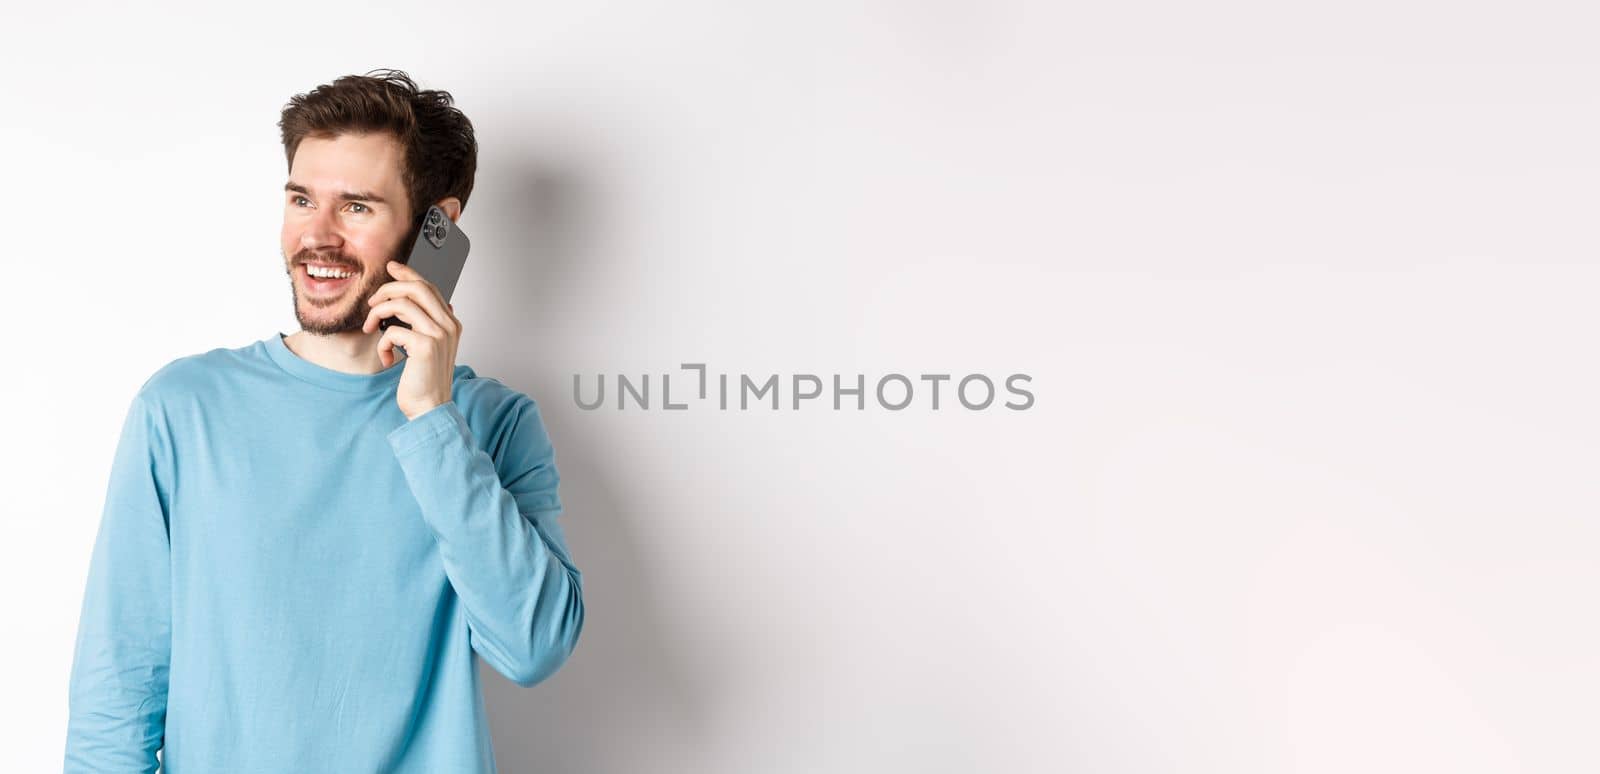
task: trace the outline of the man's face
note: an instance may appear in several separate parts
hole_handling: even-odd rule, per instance
[[[402,178],[403,148],[390,133],[366,134],[344,134],[332,139],[306,138],[298,145],[286,187],[281,249],[292,288],[296,315],[303,330],[316,334],[359,332],[371,308],[365,300],[390,279],[385,262],[399,259],[398,250],[410,231],[409,202]],[[320,277],[313,273],[346,275]]]

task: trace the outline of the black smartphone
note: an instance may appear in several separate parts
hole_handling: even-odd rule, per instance
[[[438,287],[446,302],[450,301],[470,248],[470,239],[438,206],[431,206],[419,219],[419,225],[412,237],[405,263],[417,271],[426,279]],[[387,317],[380,320],[380,329],[385,330],[392,325],[410,328],[409,324],[395,317]]]

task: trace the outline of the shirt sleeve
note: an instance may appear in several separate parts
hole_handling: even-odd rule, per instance
[[[500,466],[479,446],[463,414],[453,399],[392,430],[388,438],[424,519],[436,538],[445,572],[464,609],[472,648],[498,671],[518,685],[528,687],[556,672],[574,650],[584,619],[580,572],[574,565],[556,517],[562,512],[553,448],[533,399],[519,395],[506,415],[509,428],[498,435]]]
[[[168,510],[172,466],[171,445],[162,422],[142,393],[135,398],[127,414],[115,455],[82,603],[69,686],[69,712],[64,772],[155,773],[158,765],[156,753],[164,744],[170,650],[170,554]]]

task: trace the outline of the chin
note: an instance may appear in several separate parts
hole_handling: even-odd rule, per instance
[[[365,301],[388,277],[382,272],[374,274],[364,267],[357,280],[367,280],[359,285],[353,283],[342,294],[331,298],[331,303],[321,305],[313,304],[302,286],[303,269],[290,269],[290,284],[295,315],[302,329],[315,335],[330,335],[346,333],[362,333],[362,328],[371,309]]]
[[[312,306],[297,298],[296,307],[296,316],[301,328],[309,333],[320,335],[328,335],[352,332],[360,332],[365,320],[365,311],[348,302],[322,307]]]

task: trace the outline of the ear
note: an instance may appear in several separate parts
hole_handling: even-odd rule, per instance
[[[440,200],[437,204],[446,214],[452,222],[458,221],[461,213],[462,206],[459,198],[453,196]]]

